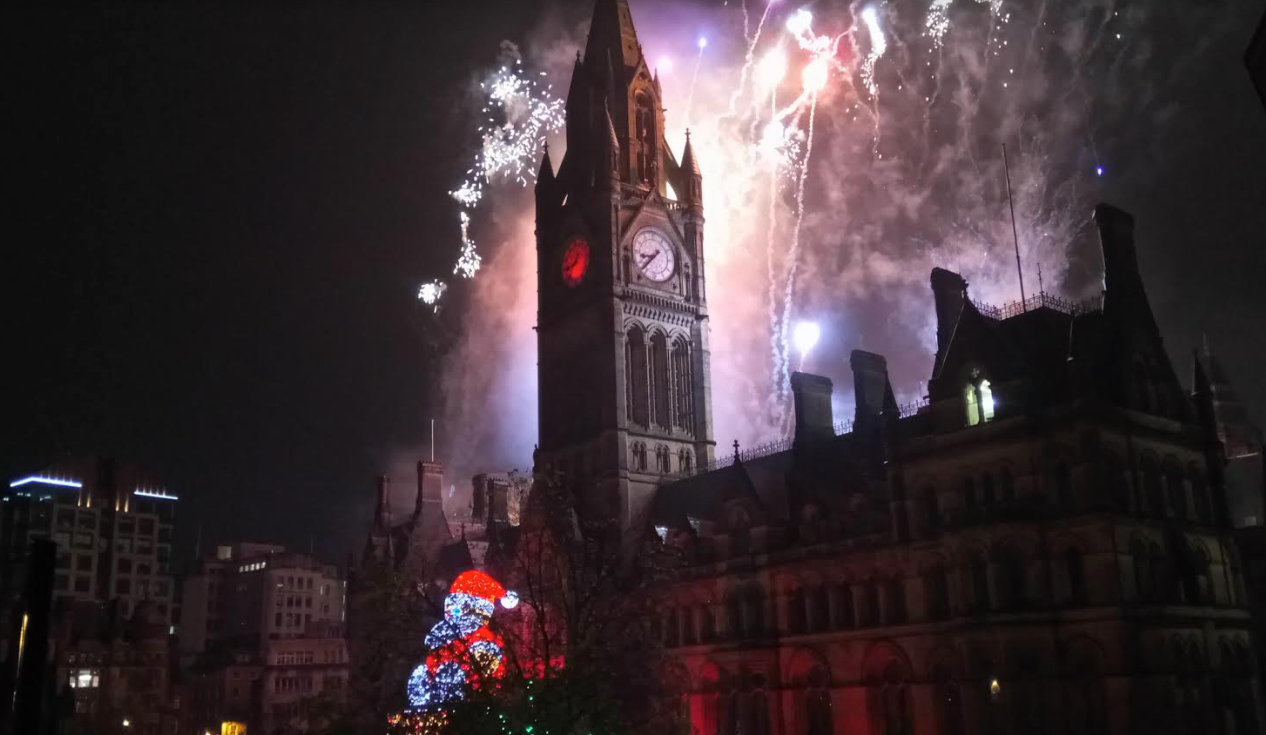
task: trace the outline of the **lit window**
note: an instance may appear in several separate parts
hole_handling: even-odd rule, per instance
[[[995,412],[995,402],[990,381],[986,379],[982,379],[968,383],[964,390],[964,395],[968,425],[973,426],[983,422],[987,422],[993,419]]]

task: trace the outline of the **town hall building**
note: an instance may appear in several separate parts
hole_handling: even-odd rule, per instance
[[[536,186],[540,420],[536,466],[572,480],[587,512],[618,517],[627,534],[675,548],[685,562],[664,582],[664,638],[697,735],[957,735],[965,733],[1256,733],[1262,720],[1240,564],[1231,533],[1222,450],[1208,378],[1193,358],[1190,388],[1183,387],[1166,352],[1140,276],[1133,217],[1106,204],[1094,211],[1104,259],[1103,298],[1078,305],[1044,294],[999,309],[973,300],[961,275],[934,268],[929,303],[939,323],[926,400],[898,407],[882,355],[852,353],[856,413],[840,432],[831,411],[832,382],[816,375],[794,374],[795,434],[787,449],[762,456],[716,456],[711,410],[702,172],[688,139],[679,160],[666,144],[661,88],[641,52],[627,0],[598,0],[586,48],[576,61],[567,102],[567,151],[556,169],[547,151]]]
[[[1134,219],[1106,203],[1092,213],[1103,251],[1103,297],[1077,305],[1045,293],[999,308],[973,300],[961,274],[932,269],[928,302],[938,323],[925,400],[899,407],[881,354],[852,352],[855,416],[836,423],[830,379],[805,373],[793,374],[794,436],[771,452],[716,451],[712,418],[702,172],[688,137],[679,159],[666,143],[661,86],[643,56],[627,0],[597,0],[586,48],[576,59],[566,105],[566,153],[556,166],[547,150],[536,183],[539,427],[535,475],[562,478],[574,489],[580,517],[614,520],[632,547],[669,549],[680,564],[661,580],[658,628],[695,735],[880,735],[1260,733],[1262,712],[1240,556],[1231,535],[1233,504],[1261,507],[1263,497],[1229,499],[1215,388],[1195,353],[1185,388],[1166,352],[1139,271]],[[513,542],[495,492],[479,514],[480,534],[453,533],[443,515],[438,464],[421,464],[417,507],[408,519],[393,518],[384,486],[364,556],[396,565],[468,568],[487,545]]]

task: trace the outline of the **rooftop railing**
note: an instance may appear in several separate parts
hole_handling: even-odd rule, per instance
[[[972,303],[983,316],[997,320],[1002,320],[1041,308],[1046,308],[1073,316],[1101,311],[1102,307],[1102,297],[1095,297],[1078,303],[1043,291],[1022,301],[1009,302],[1000,307],[972,299]]]

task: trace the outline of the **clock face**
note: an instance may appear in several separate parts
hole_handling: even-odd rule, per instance
[[[570,286],[578,285],[587,271],[589,263],[589,247],[587,241],[582,237],[577,236],[572,238],[568,243],[564,251],[562,266],[562,273],[564,281]]]
[[[632,252],[634,261],[645,277],[654,282],[664,282],[673,275],[675,267],[675,249],[666,236],[651,228],[647,228],[640,231],[635,237],[632,244]]]

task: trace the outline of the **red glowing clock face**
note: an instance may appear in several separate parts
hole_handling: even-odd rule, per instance
[[[589,247],[587,241],[581,237],[575,237],[570,240],[564,252],[562,264],[562,272],[564,280],[570,287],[578,285],[587,271],[589,263]]]

